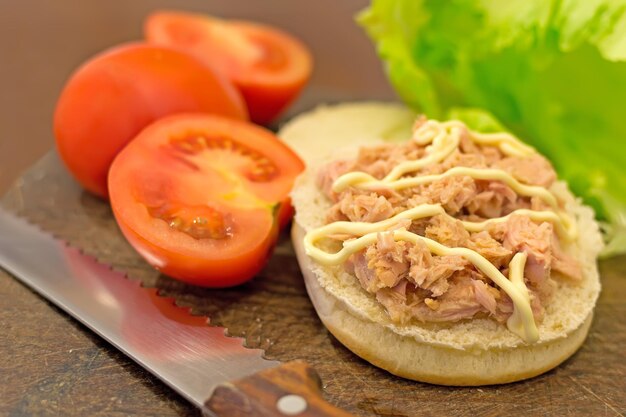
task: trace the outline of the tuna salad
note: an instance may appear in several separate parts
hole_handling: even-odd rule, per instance
[[[404,324],[416,320],[422,322],[450,322],[479,317],[489,317],[504,323],[515,310],[510,296],[467,258],[459,255],[435,255],[421,239],[414,242],[394,239],[393,230],[405,230],[452,248],[466,248],[478,253],[508,278],[511,260],[519,251],[527,255],[523,276],[535,321],[540,322],[555,289],[557,280],[580,281],[582,272],[578,262],[563,250],[564,238],[557,232],[557,222],[544,220],[531,213],[563,213],[563,202],[542,197],[556,181],[556,171],[545,158],[521,143],[516,150],[495,135],[478,135],[459,122],[440,123],[422,118],[416,122],[412,139],[404,143],[362,147],[355,158],[334,161],[325,165],[318,171],[318,187],[333,203],[326,215],[327,224],[343,221],[372,223],[384,221],[413,208],[428,205],[438,205],[443,209],[440,214],[414,219],[402,218],[385,230],[377,232],[375,242],[350,255],[344,265],[366,291],[374,296],[387,312],[392,321]],[[360,178],[338,188],[337,182],[350,173],[359,173]],[[332,237],[345,242],[359,237],[344,233]],[[411,161],[421,161],[408,170],[397,170]],[[503,175],[512,180],[505,181]]]

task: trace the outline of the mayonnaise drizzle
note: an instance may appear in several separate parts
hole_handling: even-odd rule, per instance
[[[547,221],[553,223],[557,234],[565,240],[574,240],[577,235],[575,222],[560,209],[556,196],[544,187],[522,184],[506,171],[489,168],[483,169],[463,167],[454,167],[441,174],[405,177],[409,173],[440,162],[452,154],[459,146],[464,132],[475,144],[497,146],[504,155],[524,157],[536,153],[535,149],[524,144],[513,136],[505,133],[485,134],[469,131],[460,121],[439,122],[430,120],[421,124],[414,132],[413,140],[423,146],[428,145],[426,156],[417,160],[402,162],[392,169],[381,181],[364,172],[351,172],[343,175],[334,182],[332,190],[338,194],[349,187],[365,189],[400,189],[414,187],[454,176],[468,176],[475,179],[502,181],[519,195],[539,198],[555,211],[545,211],[522,209],[516,210],[508,215],[479,222],[460,221],[468,232],[484,231],[492,224],[506,222],[512,215],[527,215],[533,221]],[[338,221],[310,231],[304,236],[304,245],[307,254],[323,265],[337,265],[343,263],[353,254],[375,243],[380,232],[392,233],[394,239],[415,243],[421,239],[435,255],[458,255],[463,257],[506,292],[513,302],[514,310],[507,322],[508,329],[530,344],[536,342],[539,336],[530,305],[530,299],[523,275],[527,256],[523,251],[516,254],[510,262],[508,279],[492,264],[477,252],[467,248],[449,248],[433,240],[402,229],[392,230],[404,219],[413,220],[440,215],[456,220],[453,216],[448,215],[440,204],[422,204],[406,210],[386,220],[374,223]],[[316,245],[319,240],[340,234],[357,237],[342,242],[342,249],[335,253],[325,252]]]
[[[414,131],[413,140],[423,145],[431,142],[428,140],[429,134],[428,132],[433,130],[438,133],[442,131],[446,131],[450,132],[455,128],[461,131],[466,130],[469,139],[480,145],[487,146],[497,146],[505,155],[512,156],[529,156],[535,154],[536,150],[532,147],[520,141],[514,136],[505,132],[491,133],[482,133],[471,131],[461,122],[457,120],[453,120],[445,122],[439,122],[435,120],[429,120]]]
[[[539,336],[530,305],[530,301],[527,289],[523,281],[523,271],[525,264],[526,254],[520,252],[515,255],[509,265],[512,274],[515,269],[517,274],[522,277],[520,282],[507,279],[494,265],[478,253],[467,248],[449,248],[433,240],[402,229],[385,232],[393,235],[394,240],[401,240],[416,244],[420,240],[424,242],[430,251],[436,255],[459,255],[471,262],[476,268],[488,277],[508,294],[514,305],[514,312],[507,322],[507,328],[529,343],[537,342]],[[306,253],[321,264],[329,266],[343,263],[353,254],[360,251],[377,242],[379,232],[369,232],[356,239],[344,241],[342,249],[338,252],[331,254],[323,251],[315,246],[315,242],[320,235],[312,236],[308,233],[305,237],[305,245]],[[360,234],[357,229],[352,227],[345,227],[340,230],[347,233]]]
[[[513,136],[506,133],[479,133],[466,130],[464,124],[458,121],[450,121],[441,123],[433,120],[428,120],[415,130],[412,139],[420,145],[425,146],[432,143],[427,156],[415,161],[407,161],[393,168],[383,180],[387,182],[400,178],[407,173],[416,171],[429,165],[441,162],[451,154],[459,147],[464,130],[473,142],[483,145],[497,146],[507,156],[528,156],[535,153],[534,148],[522,143]]]
[[[495,180],[503,182],[520,195],[531,197],[538,197],[552,207],[558,209],[558,203],[556,198],[550,191],[543,187],[523,184],[518,181],[511,175],[505,171],[499,169],[485,168],[472,168],[471,167],[453,167],[441,174],[427,175],[403,178],[391,181],[379,180],[368,174],[363,172],[352,172],[342,175],[333,183],[332,192],[340,193],[349,187],[353,187],[365,189],[398,189],[409,188],[431,183],[439,180],[456,176],[468,176],[474,179],[485,180]]]
[[[399,224],[401,220],[415,220],[440,215],[444,216],[454,221],[460,220],[448,214],[440,204],[422,204],[399,213],[392,217],[385,220],[374,223],[364,222],[359,222],[339,221],[319,227],[308,233],[305,242],[307,242],[307,238],[314,239],[336,234],[351,234],[351,231],[357,231],[352,235],[388,230]],[[526,209],[518,209],[503,217],[489,219],[481,222],[461,221],[461,223],[466,230],[470,232],[478,232],[486,230],[491,224],[504,223],[512,216],[517,215],[524,215],[535,221],[549,221],[554,223],[556,227],[556,231],[558,235],[568,241],[576,238],[577,232],[575,224],[565,224],[561,222],[561,218],[555,213],[550,211],[538,211]],[[357,225],[357,229],[350,226]]]

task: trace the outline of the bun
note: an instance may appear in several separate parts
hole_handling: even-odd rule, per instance
[[[341,266],[331,267],[319,265],[305,254],[303,240],[306,231],[323,225],[330,203],[318,190],[315,183],[315,174],[320,164],[339,155],[345,158],[349,152],[356,154],[357,145],[410,136],[415,115],[398,105],[381,103],[352,103],[320,108],[296,118],[279,132],[279,136],[295,148],[307,162],[309,168],[297,181],[291,196],[297,212],[292,231],[292,239],[305,280],[308,293],[321,320],[331,333],[348,348],[367,361],[396,375],[419,381],[447,385],[482,385],[512,382],[536,376],[553,368],[571,356],[585,340],[591,324],[593,311],[600,289],[596,259],[603,243],[592,209],[575,199],[563,182],[556,183],[551,190],[566,202],[566,210],[577,219],[580,238],[566,249],[579,260],[583,268],[583,279],[579,284],[559,279],[555,295],[547,305],[544,319],[538,326],[540,338],[536,344],[527,344],[501,324],[489,318],[479,318],[453,323],[423,323],[400,325],[391,321],[384,309],[372,295],[363,290],[357,279]]]

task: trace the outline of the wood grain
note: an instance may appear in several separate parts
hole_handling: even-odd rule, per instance
[[[261,371],[240,380],[218,386],[206,403],[207,408],[219,417],[283,417],[287,415],[297,415],[301,417],[353,417],[352,415],[331,405],[322,398],[322,385],[318,374],[311,366],[302,361],[292,361],[277,367]],[[305,401],[303,409],[292,414],[287,414],[279,409],[279,401],[287,396],[297,395]]]
[[[2,200],[3,204],[58,236],[151,287],[158,287],[164,294],[175,298],[178,304],[191,307],[193,312],[211,317],[211,322],[228,328],[230,334],[245,337],[247,346],[265,348],[267,358],[285,361],[302,359],[314,366],[322,380],[325,400],[358,416],[498,416],[502,415],[583,416],[618,416],[626,414],[626,258],[615,258],[601,263],[603,289],[589,338],[577,354],[553,371],[525,382],[481,388],[450,388],[412,382],[395,377],[362,361],[336,341],[320,323],[310,303],[289,241],[283,236],[275,254],[260,275],[249,283],[235,289],[211,290],[189,286],[160,275],[146,265],[121,237],[107,204],[81,192],[60,166],[55,154],[50,154],[29,171]],[[0,271],[0,415],[157,415],[161,416],[200,415],[198,411],[128,359],[7,275]]]

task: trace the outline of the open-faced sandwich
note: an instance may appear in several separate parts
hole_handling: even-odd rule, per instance
[[[592,211],[573,196],[564,182],[558,180],[551,163],[530,147],[508,133],[483,134],[469,130],[462,122],[428,120],[394,104],[364,103],[324,107],[294,119],[278,133],[307,160],[308,169],[298,180],[291,196],[296,210],[292,237],[310,296],[323,323],[337,339],[362,358],[399,376],[426,382],[450,385],[477,385],[509,382],[528,378],[552,369],[575,352],[587,336],[600,287],[596,259],[603,243]]]

